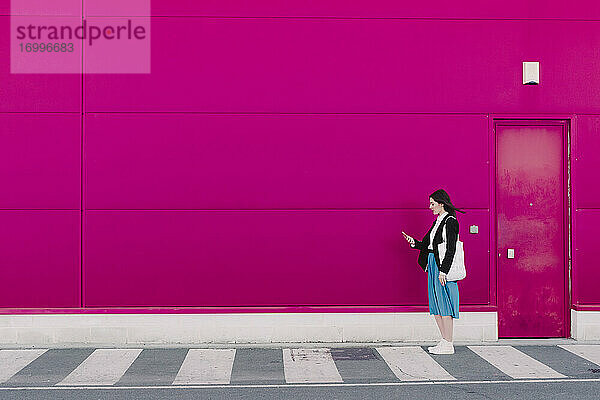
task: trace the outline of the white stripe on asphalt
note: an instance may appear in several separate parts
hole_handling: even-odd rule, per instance
[[[565,378],[566,376],[559,373],[551,368],[518,350],[510,346],[468,346],[471,350],[504,373],[514,378],[520,379],[529,378]]]
[[[600,365],[600,345],[558,345],[562,348],[595,364]]]
[[[455,380],[455,378],[444,369],[430,356],[419,346],[409,346],[405,347],[390,347],[376,348],[395,375],[402,381],[418,381],[441,380]]]
[[[283,349],[284,375],[287,383],[314,383],[343,382],[331,354],[330,349],[322,348],[314,348],[312,349]]]
[[[56,385],[63,385],[67,386],[74,385],[113,385],[124,375],[127,370],[139,355],[143,349],[97,349],[65,378]]]
[[[172,385],[201,384],[230,384],[232,369],[235,357],[236,349],[190,349],[187,354]]]
[[[28,349],[24,350],[0,350],[0,384],[5,382],[22,369],[47,351],[47,349]]]

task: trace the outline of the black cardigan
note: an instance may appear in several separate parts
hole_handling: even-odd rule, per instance
[[[439,270],[447,274],[449,272],[456,250],[456,243],[458,238],[459,226],[457,219],[448,215],[442,220],[439,226],[434,237],[433,244],[433,251]],[[415,240],[415,245],[410,247],[412,247],[420,250],[418,259],[418,263],[425,271],[427,266],[429,250],[428,249],[431,231],[435,225],[435,221],[425,236],[422,241]],[[440,263],[438,248],[438,244],[443,241],[442,234],[444,224],[446,224],[446,234],[447,238],[446,253],[443,261]]]

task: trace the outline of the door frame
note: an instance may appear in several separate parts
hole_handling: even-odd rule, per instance
[[[490,134],[489,138],[490,178],[490,241],[491,245],[490,254],[490,303],[495,305],[499,313],[498,292],[499,294],[498,269],[497,216],[496,199],[497,165],[497,144],[496,125],[539,126],[550,125],[563,127],[563,162],[562,169],[564,190],[563,191],[563,234],[565,239],[564,244],[564,258],[563,262],[564,278],[564,316],[562,337],[571,337],[571,313],[573,293],[572,283],[573,273],[573,259],[572,255],[574,218],[572,182],[573,178],[572,172],[573,136],[574,115],[508,115],[490,114],[488,127]]]

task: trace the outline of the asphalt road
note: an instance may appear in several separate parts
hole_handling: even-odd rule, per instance
[[[463,384],[455,383],[424,385],[415,384],[389,385],[372,385],[366,384],[362,386],[338,385],[328,385],[316,387],[307,386],[250,388],[233,385],[226,388],[172,388],[106,389],[92,389],[38,390],[5,390],[0,393],[0,399],[17,399],[21,400],[34,399],[96,400],[105,399],[142,399],[146,400],[165,399],[254,399],[312,399],[316,400],[327,399],[361,400],[366,399],[514,399],[524,400],[557,399],[597,400],[600,396],[600,381],[586,382],[568,380],[560,382],[513,382],[491,383],[469,383]]]
[[[427,399],[434,398],[455,399],[600,399],[600,345],[574,345],[523,345],[457,346],[455,355],[428,355],[425,346],[391,346],[328,348],[268,348],[190,349],[186,348],[146,349],[0,349],[0,399],[293,399]]]

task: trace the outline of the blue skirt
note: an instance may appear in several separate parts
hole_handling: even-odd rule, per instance
[[[443,287],[439,281],[439,270],[435,260],[434,254],[430,253],[428,257],[428,264],[427,268],[428,274],[428,287],[429,309],[431,315],[451,316],[454,318],[459,318],[459,297],[458,282],[447,282]]]

